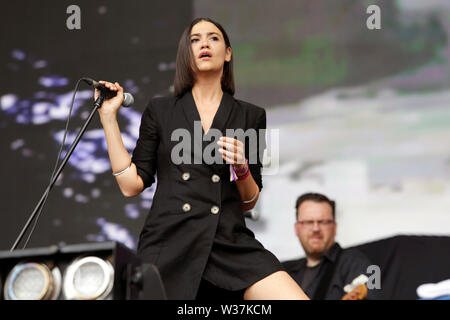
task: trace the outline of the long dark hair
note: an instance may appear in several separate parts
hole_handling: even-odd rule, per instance
[[[194,70],[197,70],[192,51],[190,39],[190,34],[193,27],[201,21],[206,21],[215,25],[221,32],[224,38],[226,48],[231,47],[231,45],[227,34],[223,27],[218,23],[209,18],[196,18],[191,23],[183,32],[179,42],[176,60],[176,69],[174,81],[174,96],[180,96],[192,88],[194,84]],[[229,62],[225,61],[223,69],[223,73],[221,81],[222,90],[232,95],[235,93],[235,88],[233,70],[233,56]]]

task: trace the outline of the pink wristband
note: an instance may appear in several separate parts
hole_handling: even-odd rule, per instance
[[[241,169],[237,169],[239,170],[234,169],[234,166],[233,168],[236,174],[240,174],[245,173],[248,168],[248,161],[249,160],[245,159],[244,167]]]
[[[245,175],[241,176],[238,177],[237,181],[240,181],[246,179],[250,174],[250,172],[249,167]]]
[[[248,175],[249,169],[248,165],[248,161],[249,160],[245,159],[245,164],[243,168],[238,170],[237,171],[231,163],[230,166],[230,181],[236,181],[245,179]],[[238,173],[245,173],[241,178],[240,176],[239,178]]]

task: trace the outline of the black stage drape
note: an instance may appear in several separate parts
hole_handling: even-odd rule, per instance
[[[418,286],[425,283],[436,283],[450,278],[450,237],[444,236],[422,236],[401,235],[360,245],[352,247],[360,250],[366,254],[373,264],[378,265],[381,270],[381,288],[378,297],[381,299],[419,299],[416,291]]]

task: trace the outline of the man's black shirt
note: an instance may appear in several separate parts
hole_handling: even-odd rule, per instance
[[[361,274],[371,276],[366,274],[367,268],[371,264],[368,258],[361,252],[355,249],[349,249],[343,250],[336,242],[322,257],[320,263],[316,266],[312,268],[306,267],[306,258],[282,262],[286,270],[302,288],[309,297],[313,298],[316,293],[321,280],[325,275],[326,271],[325,264],[334,264],[339,254],[338,262],[334,267],[334,272],[325,297],[326,300],[340,300],[346,293],[343,288]],[[374,290],[368,290],[368,295],[367,299],[375,299],[375,294]]]

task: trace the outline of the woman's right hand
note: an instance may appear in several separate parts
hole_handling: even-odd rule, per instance
[[[98,111],[102,119],[109,118],[115,118],[118,110],[122,104],[124,99],[123,89],[118,82],[113,83],[105,81],[98,81],[112,91],[116,91],[117,93],[115,97],[109,99],[105,99]],[[94,97],[96,101],[100,93],[99,89],[95,89]]]

